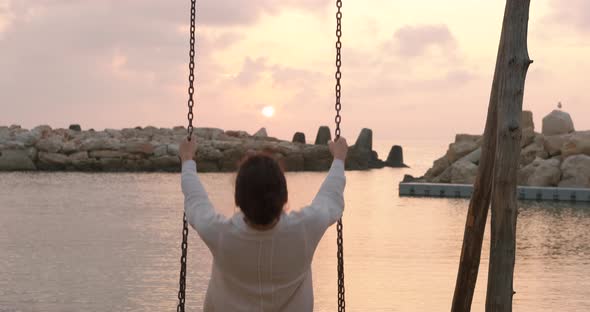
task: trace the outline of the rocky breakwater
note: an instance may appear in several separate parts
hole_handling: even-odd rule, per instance
[[[543,118],[542,130],[540,134],[535,131],[532,112],[524,111],[522,117],[522,127],[521,150],[518,178],[518,185],[527,186],[554,187],[569,187],[590,188],[590,131],[576,131],[571,117],[568,113],[560,110],[555,110]],[[424,182],[470,184],[474,183],[477,172],[481,154],[482,136],[478,135],[457,134],[454,143],[450,144],[446,154],[435,161],[432,167],[426,172],[425,176],[416,180]]]
[[[186,137],[186,130],[183,126],[170,129],[150,127],[140,128],[129,128],[120,130],[108,129],[101,131],[88,130],[84,131],[77,125],[73,125],[68,129],[53,129],[48,126],[40,126],[30,130],[15,125],[8,127],[0,127],[0,171],[111,171],[179,171],[178,143]],[[332,159],[324,139],[314,145],[302,143],[301,135],[297,135],[294,142],[284,141],[268,136],[265,129],[261,129],[254,136],[242,131],[226,131],[214,128],[196,128],[194,131],[199,143],[195,158],[199,164],[199,170],[203,172],[228,172],[236,170],[240,160],[250,151],[263,151],[271,154],[282,162],[288,171],[323,171],[329,169]],[[383,167],[385,163],[378,159],[372,148],[372,131],[364,128],[355,145],[351,146],[350,156],[346,165],[349,170],[360,170]],[[321,136],[326,136],[326,128],[321,127]]]

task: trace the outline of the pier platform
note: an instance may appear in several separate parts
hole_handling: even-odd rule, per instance
[[[399,184],[399,195],[409,197],[428,197],[451,198],[471,198],[473,191],[473,185],[461,184],[445,184],[429,183],[403,182]],[[590,189],[582,188],[568,188],[546,187],[540,187],[518,186],[518,199],[523,200],[554,201],[590,202]]]

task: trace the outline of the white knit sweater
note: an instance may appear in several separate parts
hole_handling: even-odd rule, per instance
[[[192,161],[185,161],[182,166],[182,188],[185,198],[185,211],[189,222],[209,248],[213,256],[213,266],[203,311],[313,311],[313,295],[311,265],[315,250],[325,231],[342,216],[344,205],[343,195],[345,184],[344,163],[336,159],[318,193],[310,205],[300,210],[282,214],[276,226],[266,231],[259,231],[251,228],[245,223],[243,214],[239,212],[229,219],[216,212],[196,172],[196,163]]]

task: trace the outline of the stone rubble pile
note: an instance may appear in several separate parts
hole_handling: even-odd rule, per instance
[[[79,125],[73,125],[66,129],[53,129],[48,126],[39,126],[30,130],[15,125],[8,127],[0,127],[0,171],[115,171],[180,171],[180,161],[178,156],[179,144],[186,136],[186,127],[165,128],[147,127],[128,128],[120,130],[108,129],[101,131],[88,130],[83,132]],[[242,131],[225,130],[214,128],[196,128],[194,132],[198,141],[198,148],[195,157],[201,172],[228,172],[236,170],[240,161],[250,151],[266,152],[271,154],[282,162],[288,171],[323,171],[329,169],[332,159],[326,143],[330,138],[331,133],[329,127],[321,127],[317,136],[317,144],[305,144],[305,136],[301,133],[296,133],[293,142],[279,140],[268,136],[266,129],[262,128],[254,136]],[[355,145],[351,147],[346,166],[352,170],[363,170],[382,167],[387,164],[377,158],[376,153],[372,151],[372,131],[364,128]]]
[[[575,131],[572,119],[568,113],[559,110],[555,110],[543,118],[542,132],[537,134],[534,130],[533,116],[531,111],[524,111],[522,117],[522,130],[520,164],[518,175],[518,184],[525,186],[556,187],[571,187],[590,188],[590,131]],[[451,143],[445,155],[435,161],[433,165],[419,181],[438,183],[473,184],[477,174],[479,161],[481,154],[482,136],[478,135],[457,134],[454,143]]]

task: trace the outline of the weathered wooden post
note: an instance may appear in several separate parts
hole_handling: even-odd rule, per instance
[[[491,197],[496,147],[497,111],[498,87],[498,65],[496,65],[496,69],[492,86],[487,118],[484,134],[481,156],[473,193],[468,210],[461,255],[451,312],[466,312],[470,311],[479,268],[483,238],[484,234]]]
[[[508,0],[506,7],[498,57],[500,75],[498,100],[497,152],[495,157],[494,184],[492,193],[491,240],[490,261],[486,302],[486,312],[507,312],[512,311],[513,285],[513,277],[515,261],[516,241],[516,227],[518,210],[517,201],[517,175],[521,150],[521,118],[526,75],[531,61],[528,54],[527,41],[530,0]]]
[[[522,100],[526,70],[530,64],[526,47],[526,33],[528,21],[528,10],[531,0],[507,0],[502,31],[490,99],[479,168],[467,216],[460,262],[452,305],[451,312],[470,311],[479,268],[483,238],[492,191],[494,189],[494,200],[492,220],[503,214],[503,207],[513,207],[516,212],[516,172],[520,153],[520,145],[515,149],[511,144],[509,148],[501,145],[507,143],[505,136],[510,136],[520,144],[520,116],[522,109]],[[514,249],[510,269],[500,266],[491,274],[510,275],[510,304],[512,297],[512,280],[514,264]],[[492,237],[492,244],[503,244],[504,239],[512,240],[506,244],[514,246],[515,230],[511,238],[497,235],[507,230],[500,226],[501,230]],[[495,176],[514,169],[513,183],[498,187],[492,187],[507,180],[505,176],[497,177]],[[493,296],[505,296],[495,291],[488,291],[487,303]],[[513,189],[506,198],[502,198],[502,192],[509,188]],[[508,310],[490,310],[490,304],[486,303],[487,311],[510,311]],[[507,202],[513,200],[514,205],[502,204],[503,200]],[[515,71],[516,63],[520,64],[521,71]],[[498,289],[497,284],[490,281],[489,285],[495,284],[491,288]],[[492,248],[492,252],[497,257],[498,250]],[[496,155],[505,155],[500,160]],[[515,91],[521,95],[516,98]],[[516,213],[513,224],[516,225]],[[523,33],[513,33],[519,30]]]

